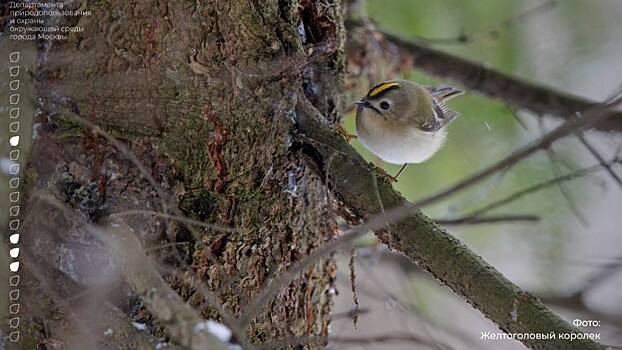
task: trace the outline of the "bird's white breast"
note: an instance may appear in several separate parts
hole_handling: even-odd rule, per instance
[[[401,130],[398,134],[394,131],[384,131],[376,128],[372,129],[366,133],[357,126],[357,133],[361,142],[365,146],[374,154],[384,161],[395,164],[416,163],[421,163],[428,159],[438,151],[442,146],[446,138],[446,131],[443,129],[436,132],[424,132],[414,127]]]

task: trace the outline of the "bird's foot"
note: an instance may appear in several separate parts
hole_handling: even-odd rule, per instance
[[[391,184],[397,182],[398,180],[397,176],[393,176],[388,173],[384,170],[380,168],[377,168],[378,174],[380,178],[381,178],[387,183]]]
[[[384,171],[385,170],[380,169],[381,173],[381,175],[385,180],[386,181],[390,183],[394,183],[398,181],[398,178],[406,168],[408,165],[409,164],[404,164],[395,176],[390,175]]]
[[[354,139],[358,138],[356,135],[350,134],[340,125],[337,125],[336,128],[337,133],[344,137],[349,144],[353,138]]]

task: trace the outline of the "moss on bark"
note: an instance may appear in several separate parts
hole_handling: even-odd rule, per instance
[[[71,122],[74,114],[99,125],[127,145],[161,186],[171,193],[182,211],[193,218],[237,229],[225,235],[206,229],[185,258],[204,284],[222,298],[226,310],[241,316],[247,303],[265,287],[269,277],[283,270],[335,235],[337,210],[323,182],[293,145],[296,101],[306,93],[334,120],[338,119],[337,96],[343,75],[343,31],[339,1],[189,1],[137,0],[128,2],[119,0],[88,2],[95,16],[79,20],[87,31],[71,36],[68,42],[53,45],[41,67],[40,92],[54,108],[46,109],[45,131],[35,146],[32,167],[39,175],[35,188],[48,188],[81,211],[82,196],[76,199],[75,191],[91,191],[103,209],[89,219],[96,222],[110,213],[130,209],[160,210],[163,201],[124,155],[88,129]],[[273,342],[295,336],[327,336],[331,301],[328,291],[335,276],[333,259],[324,259],[297,279],[253,322],[249,331],[252,342]],[[190,239],[182,225],[174,225],[164,220],[138,218],[130,222],[145,246]],[[72,239],[62,233],[73,224],[60,218],[37,241],[38,248],[58,251],[58,243]],[[180,294],[197,306],[202,299],[189,284],[173,282]],[[26,227],[32,234],[45,223],[34,221]],[[304,41],[297,27],[314,34],[312,40]],[[34,199],[29,210],[41,210],[46,206]],[[206,307],[202,310],[204,317],[217,317],[213,309]],[[52,89],[63,96],[47,94],[43,89]]]

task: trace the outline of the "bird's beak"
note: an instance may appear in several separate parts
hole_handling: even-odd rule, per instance
[[[365,107],[369,107],[370,105],[371,104],[367,101],[363,100],[353,103],[358,106]]]
[[[365,100],[362,100],[358,102],[355,102],[355,105],[360,108],[366,108],[374,110],[377,114],[381,114],[381,112],[369,102]]]

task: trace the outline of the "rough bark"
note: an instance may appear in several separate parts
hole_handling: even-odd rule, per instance
[[[339,1],[191,1],[111,1],[89,1],[88,8],[96,15],[79,19],[86,33],[71,34],[68,42],[50,45],[38,70],[39,94],[44,100],[29,168],[29,190],[45,189],[70,206],[87,222],[102,223],[110,214],[130,210],[169,210],[174,206],[193,219],[235,228],[235,232],[223,233],[209,229],[201,230],[198,242],[182,223],[160,218],[134,216],[127,221],[146,249],[168,243],[191,243],[187,250],[172,247],[156,249],[159,259],[181,269],[189,264],[202,283],[221,298],[225,310],[239,317],[245,306],[265,285],[266,280],[326,242],[335,234],[337,211],[320,176],[310,167],[305,154],[293,144],[296,99],[308,97],[333,123],[339,116],[337,96],[343,75],[343,26]],[[44,252],[40,264],[52,264],[83,287],[90,284],[89,276],[102,274],[121,275],[110,252],[77,223],[40,200],[32,197],[24,211],[30,214],[23,228],[31,253]],[[248,333],[252,343],[275,342],[292,337],[326,337],[331,305],[330,289],[335,270],[333,259],[323,259],[297,279],[251,323]],[[79,122],[76,117],[98,125],[114,136],[142,162],[160,187],[172,195],[163,199],[125,153]],[[220,318],[216,311],[203,303],[202,297],[187,281],[170,278],[173,288],[206,318]],[[35,343],[72,332],[69,321],[54,323],[51,335],[25,328]],[[28,310],[33,325],[40,310]],[[62,282],[52,279],[49,287],[62,288]]]

